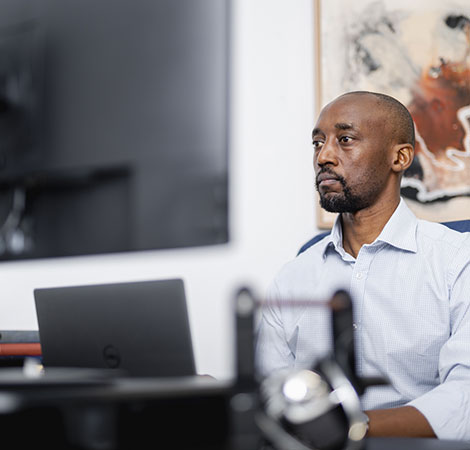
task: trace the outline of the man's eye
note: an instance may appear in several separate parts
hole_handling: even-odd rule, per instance
[[[316,140],[315,141],[314,139],[313,144],[314,149],[320,149],[323,144],[323,142]]]
[[[342,143],[350,143],[352,140],[352,138],[348,136],[344,136],[340,137],[339,141]]]

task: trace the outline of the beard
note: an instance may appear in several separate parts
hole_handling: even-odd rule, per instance
[[[316,189],[320,196],[320,206],[328,212],[337,213],[354,213],[367,207],[371,204],[370,203],[367,195],[357,195],[352,192],[346,181],[343,177],[336,174],[332,171],[328,169],[324,169],[318,173],[328,173],[335,176],[343,187],[342,192],[326,193],[322,193],[319,188],[318,178],[316,181]]]

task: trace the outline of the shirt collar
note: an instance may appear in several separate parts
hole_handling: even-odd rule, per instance
[[[402,197],[398,206],[377,238],[374,242],[384,242],[394,247],[415,253],[417,249],[416,235],[417,221],[416,217],[409,208]],[[328,249],[334,247],[342,256],[345,254],[342,243],[342,228],[339,214],[335,221],[330,234],[322,241],[323,248],[322,253],[325,258]]]
[[[344,257],[344,250],[342,244],[342,229],[341,224],[340,215],[338,214],[335,221],[331,231],[329,235],[325,237],[322,241],[323,248],[322,251],[323,258],[325,258],[327,252],[330,248],[334,247],[339,254]]]
[[[392,246],[415,253],[417,252],[416,230],[418,221],[416,217],[409,208],[402,197],[397,208],[389,220],[376,240],[387,243]]]

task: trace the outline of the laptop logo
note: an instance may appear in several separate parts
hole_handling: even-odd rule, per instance
[[[120,366],[121,360],[120,354],[117,348],[111,345],[107,345],[104,349],[103,351],[103,355],[105,363],[109,368],[116,368]]]

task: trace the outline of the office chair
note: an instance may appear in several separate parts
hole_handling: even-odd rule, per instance
[[[441,223],[451,229],[461,232],[470,232],[470,220],[460,220],[456,221],[443,222]],[[330,234],[330,230],[316,235],[310,240],[303,245],[298,252],[297,256],[322,239],[326,236]]]

